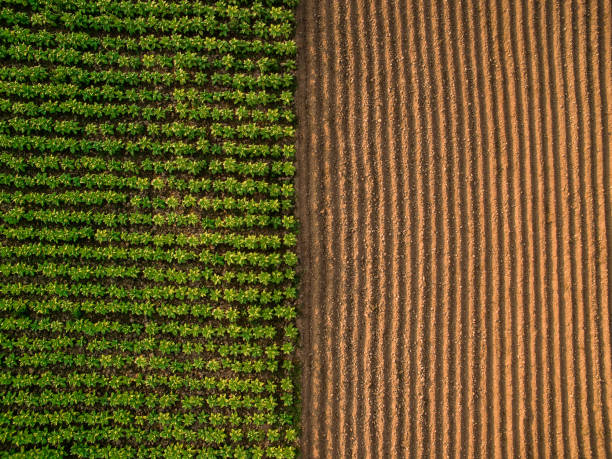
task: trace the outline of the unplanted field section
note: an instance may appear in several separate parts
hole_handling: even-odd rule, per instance
[[[297,202],[300,219],[302,334],[302,451],[305,457],[612,457],[612,365],[609,291],[610,191],[611,3],[602,1],[558,2],[371,0],[324,1],[302,0],[298,10],[298,96]]]

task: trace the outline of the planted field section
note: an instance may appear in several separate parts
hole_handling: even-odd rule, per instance
[[[296,221],[294,215],[294,122],[293,101],[295,58],[293,0],[157,1],[55,0],[4,0],[0,2],[0,386],[0,448],[3,456],[26,457],[295,457],[297,433],[294,348],[296,343]]]

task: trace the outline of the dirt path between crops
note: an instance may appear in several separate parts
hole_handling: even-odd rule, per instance
[[[610,196],[611,4],[605,1],[531,2],[525,1],[301,0],[298,15],[299,72],[298,207],[301,221],[303,394],[302,413],[302,454],[307,458],[440,456],[445,457],[612,457],[612,383],[611,326],[608,274],[610,270]]]

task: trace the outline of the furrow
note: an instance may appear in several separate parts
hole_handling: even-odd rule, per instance
[[[454,294],[457,283],[457,263],[454,257],[457,246],[457,223],[456,206],[458,181],[456,176],[457,152],[458,113],[457,92],[451,76],[456,72],[456,46],[453,38],[444,41],[444,46],[441,50],[441,61],[440,78],[442,90],[442,100],[446,102],[442,120],[445,157],[443,168],[445,188],[442,194],[443,204],[444,246],[440,262],[444,269],[443,280],[440,284],[443,290],[440,307],[443,311],[443,324],[441,328],[441,374],[436,378],[442,381],[437,421],[438,438],[436,444],[440,445],[440,450],[443,457],[450,457],[453,443],[454,420],[452,416],[454,389],[454,361],[455,349],[453,337],[456,326],[456,312]],[[455,30],[452,24],[451,10],[443,5],[438,7],[440,17],[438,37],[454,36]]]
[[[541,384],[544,390],[543,425],[543,441],[550,446],[547,456],[559,456],[562,451],[562,427],[559,422],[561,393],[559,385],[560,372],[558,362],[555,357],[559,351],[559,337],[557,333],[561,303],[553,288],[559,275],[554,266],[558,245],[557,232],[554,225],[558,222],[559,193],[558,188],[558,164],[555,152],[559,149],[559,124],[558,115],[554,110],[554,102],[559,96],[556,80],[556,69],[553,64],[554,60],[552,53],[552,27],[549,6],[542,4],[539,12],[540,25],[536,35],[536,48],[539,56],[542,112],[542,130],[550,134],[543,139],[542,149],[544,169],[544,176],[540,179],[547,190],[545,196],[544,225],[545,263],[542,290],[543,303],[542,312],[542,326],[543,336],[540,341],[543,370]]]
[[[399,372],[400,385],[397,389],[399,393],[398,417],[400,422],[398,435],[397,454],[401,457],[409,454],[412,419],[409,410],[412,392],[410,367],[409,363],[412,356],[411,339],[413,335],[412,320],[415,302],[415,276],[416,244],[413,243],[415,230],[416,200],[406,198],[416,190],[416,159],[412,153],[415,143],[416,135],[417,115],[410,105],[414,84],[411,79],[409,37],[407,15],[396,1],[393,5],[393,18],[390,23],[395,29],[399,57],[393,80],[398,84],[401,97],[394,98],[394,105],[400,113],[399,123],[401,127],[398,141],[400,148],[394,152],[398,160],[396,164],[403,169],[395,171],[401,184],[399,201],[400,227],[398,234],[400,250],[400,266],[396,274],[400,287],[398,328],[399,334],[397,341],[400,347]]]
[[[580,176],[574,170],[581,168],[581,163],[579,147],[582,141],[581,134],[577,128],[579,112],[578,107],[579,102],[577,90],[573,63],[576,58],[575,51],[575,43],[576,37],[574,33],[575,21],[575,2],[566,2],[561,10],[562,14],[562,29],[565,33],[563,46],[564,72],[566,91],[565,95],[568,114],[566,121],[567,139],[571,139],[567,144],[566,154],[569,165],[567,170],[569,191],[568,214],[569,231],[571,235],[569,241],[570,265],[572,280],[569,286],[572,293],[570,336],[571,344],[572,368],[568,370],[573,390],[572,399],[574,419],[576,434],[576,447],[579,455],[585,455],[585,447],[590,449],[583,434],[588,427],[584,421],[585,409],[583,401],[585,384],[583,371],[584,365],[584,353],[581,348],[579,340],[583,336],[582,305],[584,301],[583,288],[584,288],[583,273],[581,269],[582,246],[581,231],[579,224],[580,215],[582,211],[580,199]]]
[[[360,174],[363,170],[363,157],[360,146],[361,132],[357,124],[362,113],[360,101],[363,90],[361,75],[361,51],[356,42],[359,31],[354,29],[356,25],[356,5],[352,2],[347,2],[348,6],[344,15],[347,32],[346,36],[347,52],[350,57],[346,76],[351,84],[347,90],[348,94],[348,105],[347,110],[356,116],[347,116],[347,139],[349,144],[351,173],[349,177],[351,182],[351,206],[353,219],[352,223],[351,242],[353,250],[351,262],[348,266],[352,273],[351,292],[350,300],[347,306],[352,312],[351,331],[352,363],[352,369],[350,377],[350,411],[348,457],[356,457],[362,450],[360,442],[364,434],[360,418],[363,405],[359,384],[362,370],[363,334],[361,330],[363,315],[360,297],[362,289],[359,272],[364,262],[364,249],[359,230],[364,224],[364,208],[360,204],[360,200],[364,193],[365,187],[363,178]]]
[[[611,422],[612,400],[612,382],[605,376],[612,374],[612,348],[610,334],[612,330],[612,320],[610,316],[609,279],[612,272],[612,261],[609,256],[612,245],[612,209],[610,205],[610,194],[612,190],[610,184],[610,122],[607,102],[612,92],[612,84],[610,84],[611,65],[612,29],[610,22],[612,15],[612,5],[606,2],[593,1],[591,10],[594,18],[591,23],[593,30],[592,36],[591,77],[593,78],[591,100],[591,115],[594,125],[592,130],[595,155],[593,181],[596,202],[595,207],[596,216],[595,229],[597,236],[597,251],[596,258],[598,293],[596,299],[597,303],[595,319],[599,341],[599,369],[601,376],[598,389],[602,400],[601,405],[603,424],[603,429],[598,429],[598,434],[605,446],[605,457],[612,457],[612,426]]]
[[[423,111],[414,109],[422,105],[421,83],[422,77],[419,71],[420,61],[419,55],[420,51],[415,38],[414,9],[409,4],[400,12],[404,15],[403,28],[405,36],[406,55],[410,56],[406,69],[408,85],[412,96],[410,102],[410,110],[414,113],[412,135],[410,141],[412,160],[410,183],[410,207],[411,225],[409,277],[410,287],[408,313],[408,330],[407,347],[408,357],[406,363],[406,411],[410,419],[405,431],[405,446],[409,454],[418,454],[417,428],[424,421],[417,411],[418,388],[417,375],[418,370],[415,351],[419,337],[418,333],[420,308],[419,293],[423,288],[421,271],[422,261],[422,244],[421,223],[423,218],[422,201],[422,186],[421,182],[423,149],[422,138],[425,123]]]
[[[392,204],[389,182],[389,151],[386,145],[388,140],[385,127],[389,111],[388,104],[388,89],[385,79],[388,72],[389,61],[384,60],[384,52],[380,49],[382,25],[380,21],[380,7],[371,1],[367,1],[366,20],[371,26],[371,35],[368,34],[368,54],[371,58],[371,68],[368,69],[372,76],[373,89],[372,94],[373,99],[369,104],[368,126],[369,150],[375,152],[372,156],[372,175],[375,188],[372,198],[371,205],[374,211],[373,224],[378,229],[373,236],[374,242],[373,250],[372,295],[369,303],[372,309],[373,349],[372,347],[371,371],[374,375],[371,391],[374,408],[372,415],[372,455],[381,457],[384,444],[384,430],[387,419],[385,415],[388,401],[386,386],[385,372],[390,356],[385,351],[385,329],[387,325],[387,312],[391,307],[388,297],[391,288],[389,251],[393,250],[388,247],[388,242],[385,237],[390,226],[389,217]]]
[[[428,408],[428,377],[429,363],[432,356],[428,351],[430,306],[430,298],[432,286],[432,266],[430,253],[432,241],[432,204],[430,186],[433,140],[433,113],[431,88],[430,63],[428,54],[427,35],[423,2],[413,2],[412,17],[417,60],[419,64],[417,68],[421,126],[417,150],[417,166],[419,174],[415,199],[417,199],[417,232],[418,276],[416,288],[416,313],[414,317],[416,334],[414,344],[415,392],[413,414],[417,420],[413,451],[420,456],[428,456],[428,431],[430,427]]]
[[[426,295],[423,304],[425,325],[423,343],[423,355],[429,354],[429,358],[425,359],[426,366],[424,370],[426,410],[426,426],[428,430],[424,438],[424,454],[429,456],[437,443],[440,430],[437,421],[437,406],[440,396],[440,387],[430,382],[440,380],[437,376],[441,361],[439,347],[441,340],[437,336],[442,326],[440,316],[440,304],[438,300],[442,283],[440,276],[442,264],[439,258],[443,253],[441,249],[443,235],[441,204],[443,191],[441,166],[442,160],[446,155],[442,146],[441,113],[432,107],[442,107],[440,82],[437,72],[440,67],[438,47],[426,47],[423,51],[426,57],[427,79],[431,94],[429,102],[431,108],[431,118],[427,120],[431,125],[431,130],[428,130],[428,145],[427,149],[428,165],[428,185],[426,189],[427,205],[429,211],[426,223],[428,228],[426,241],[429,248],[425,255],[428,269]],[[423,2],[423,43],[437,41],[437,5],[432,6],[430,2]]]
[[[481,457],[489,457],[494,454],[496,438],[495,424],[499,414],[497,403],[499,399],[496,374],[498,366],[495,357],[495,350],[499,348],[498,333],[495,332],[495,319],[499,320],[499,301],[500,277],[498,268],[501,260],[498,234],[500,222],[500,196],[496,182],[499,171],[498,156],[489,152],[499,151],[499,140],[497,128],[499,122],[495,111],[496,101],[496,94],[493,90],[494,78],[490,66],[485,64],[492,61],[492,49],[491,13],[485,4],[481,4],[477,18],[480,32],[479,39],[480,49],[478,53],[479,85],[481,93],[481,129],[483,133],[483,187],[481,192],[483,196],[483,212],[482,221],[485,248],[480,255],[485,287],[481,293],[480,304],[483,332],[481,358],[484,363],[481,367],[481,376],[484,396],[481,397],[481,414],[483,432],[480,453]],[[498,446],[496,455],[501,455]]]
[[[302,92],[305,103],[301,110],[297,110],[297,114],[304,126],[302,148],[298,142],[298,150],[304,153],[302,166],[298,168],[298,183],[302,183],[300,212],[301,220],[301,238],[303,242],[301,247],[302,281],[301,287],[303,307],[303,356],[302,385],[303,421],[302,442],[313,446],[317,444],[320,428],[318,424],[320,404],[316,376],[319,347],[317,341],[316,328],[320,313],[316,305],[314,291],[317,287],[316,277],[311,275],[318,265],[314,255],[319,244],[317,228],[313,206],[316,195],[313,191],[313,184],[316,183],[317,156],[310,153],[316,148],[318,140],[316,128],[316,92],[307,90],[308,85],[314,84],[317,75],[315,64],[316,57],[315,48],[315,35],[304,32],[314,30],[314,12],[311,4],[303,2],[300,16],[304,25],[304,31],[298,30],[298,36],[303,39],[301,50],[302,73],[306,75],[302,88],[306,87]]]
[[[360,290],[359,299],[361,342],[360,347],[362,364],[358,391],[361,396],[361,412],[359,416],[361,448],[366,457],[373,457],[375,427],[374,416],[377,407],[373,398],[376,378],[377,358],[373,351],[376,337],[375,325],[376,309],[374,294],[380,294],[374,287],[375,278],[379,275],[375,270],[379,255],[375,251],[378,244],[377,235],[374,231],[378,209],[377,192],[376,185],[378,177],[374,168],[376,151],[373,149],[374,135],[371,131],[373,122],[372,103],[370,97],[374,91],[374,72],[372,55],[371,26],[368,22],[369,13],[363,0],[355,0],[356,28],[353,32],[363,60],[357,61],[362,73],[361,78],[363,82],[362,91],[359,95],[361,106],[360,142],[361,152],[371,152],[363,157],[359,175],[364,184],[364,189],[357,202],[359,208],[365,208],[364,217],[361,221],[364,226],[362,239],[364,259],[359,263],[358,272]]]
[[[317,74],[320,79],[323,92],[319,93],[319,104],[317,132],[321,132],[321,148],[317,149],[321,172],[318,189],[319,197],[318,215],[321,231],[321,250],[318,268],[322,286],[317,304],[322,314],[321,324],[318,331],[325,358],[321,360],[323,368],[320,385],[322,401],[325,407],[322,411],[323,432],[318,449],[322,457],[333,457],[336,444],[337,424],[333,421],[337,411],[338,395],[334,369],[342,358],[342,354],[337,342],[337,334],[331,333],[338,317],[334,296],[336,291],[336,279],[337,268],[342,268],[340,263],[330,263],[330,254],[336,254],[338,231],[332,231],[338,212],[337,180],[335,176],[337,169],[338,145],[335,138],[334,123],[336,105],[331,96],[336,93],[334,59],[336,43],[333,37],[333,23],[332,12],[327,9],[317,15],[317,28],[321,42],[319,57],[320,63]]]
[[[346,306],[349,297],[347,289],[343,288],[348,283],[351,250],[350,237],[350,230],[352,226],[349,221],[353,213],[352,201],[349,186],[350,178],[347,143],[341,134],[347,130],[346,117],[341,116],[347,106],[346,81],[342,76],[347,67],[345,47],[341,46],[334,46],[330,57],[332,85],[329,92],[335,96],[330,103],[330,117],[329,122],[332,127],[332,145],[336,145],[337,151],[331,160],[332,180],[330,185],[334,191],[332,198],[333,208],[332,212],[338,219],[339,231],[333,231],[334,241],[328,253],[337,252],[333,266],[335,277],[333,285],[334,292],[337,296],[331,299],[334,315],[328,331],[335,339],[330,350],[337,350],[339,355],[334,356],[335,368],[332,385],[335,390],[332,425],[332,432],[330,449],[335,456],[347,457],[348,411],[348,380],[346,376],[349,368],[352,364],[352,351],[348,336],[350,331],[348,322],[351,311]],[[341,6],[337,6],[328,16],[332,19],[330,43],[346,44],[346,30],[343,26]],[[337,325],[337,333],[332,332]]]
[[[370,370],[371,350],[371,322],[369,318],[369,306],[367,300],[371,291],[371,287],[368,282],[368,275],[371,271],[372,261],[372,241],[360,233],[356,242],[359,246],[358,254],[355,266],[355,295],[356,325],[358,369],[355,390],[356,416],[355,437],[357,450],[366,455],[371,454],[371,424],[372,408],[370,401],[371,374]],[[367,127],[368,105],[369,99],[363,95],[370,93],[371,85],[368,70],[364,63],[368,61],[364,38],[363,5],[358,1],[351,1],[350,41],[354,44],[356,50],[353,65],[356,84],[354,89],[355,121],[353,128],[355,132],[355,143],[356,169],[353,179],[359,182],[359,191],[355,200],[358,211],[357,223],[365,231],[372,227],[371,219],[373,210],[367,204],[372,192],[372,186],[369,155],[362,154],[368,149]]]
[[[597,156],[592,153],[583,154],[580,157],[579,171],[581,195],[580,193],[580,203],[582,210],[580,223],[582,238],[583,254],[581,267],[585,280],[584,288],[585,298],[582,306],[584,323],[584,339],[585,367],[583,371],[585,375],[585,396],[584,405],[588,420],[588,442],[590,454],[603,458],[605,451],[602,435],[598,434],[597,427],[603,425],[603,419],[601,413],[601,401],[594,385],[594,381],[600,381],[603,375],[599,375],[598,350],[600,346],[594,315],[598,307],[598,280],[596,267],[597,247],[597,220],[595,214],[595,196],[597,189],[592,187],[593,175],[593,159]],[[594,53],[591,47],[591,18],[587,3],[578,6],[578,36],[574,71],[578,78],[579,110],[579,127],[581,134],[580,151],[585,152],[594,152],[593,133],[593,119],[591,109],[591,96],[594,92],[592,85],[592,71],[588,57]]]
[[[404,174],[399,173],[402,169],[402,163],[397,161],[401,154],[401,134],[398,140],[394,134],[393,127],[401,130],[398,107],[402,95],[398,90],[397,83],[399,79],[398,72],[396,31],[391,29],[395,24],[390,22],[389,4],[383,1],[375,6],[379,34],[376,39],[379,54],[387,64],[388,68],[381,82],[381,94],[391,96],[382,98],[382,105],[377,116],[381,119],[381,131],[384,137],[381,147],[384,152],[380,168],[383,175],[383,196],[388,196],[385,216],[383,220],[384,229],[381,233],[385,257],[384,262],[388,280],[381,286],[388,285],[382,305],[384,317],[384,326],[381,337],[382,350],[384,357],[384,381],[383,402],[380,407],[382,422],[380,435],[382,444],[378,447],[381,457],[393,457],[399,455],[396,449],[400,420],[400,416],[389,416],[388,413],[398,413],[398,391],[401,387],[397,368],[403,364],[398,357],[402,344],[396,337],[400,334],[399,326],[400,312],[400,279],[398,275],[403,267],[400,264],[400,250],[396,228],[405,224],[400,206],[401,197],[400,188]]]
[[[528,347],[529,395],[529,408],[533,418],[530,435],[532,442],[530,454],[541,457],[543,453],[542,438],[543,434],[542,419],[544,411],[539,404],[544,397],[542,353],[543,349],[542,334],[546,332],[546,322],[538,324],[539,321],[543,321],[545,314],[542,309],[543,304],[542,279],[546,274],[543,264],[547,241],[545,235],[545,201],[548,196],[548,183],[541,179],[546,176],[546,167],[542,134],[544,105],[542,87],[543,82],[539,47],[534,34],[539,24],[538,18],[539,12],[531,3],[524,3],[522,11],[524,18],[535,25],[524,29],[525,52],[530,56],[527,74],[529,90],[528,94],[528,112],[530,130],[529,135],[533,140],[530,153],[530,180],[533,198],[530,207],[532,225],[529,230],[530,238],[530,257],[533,261],[530,284],[531,286],[529,307],[525,312],[529,322],[527,333],[529,337]]]

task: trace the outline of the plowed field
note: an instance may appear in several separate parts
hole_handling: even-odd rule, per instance
[[[609,287],[610,193],[611,3],[603,1],[533,2],[525,1],[301,0],[298,12],[298,209],[300,216],[302,331],[302,454],[309,458],[441,456],[445,457],[612,457],[612,367]]]

